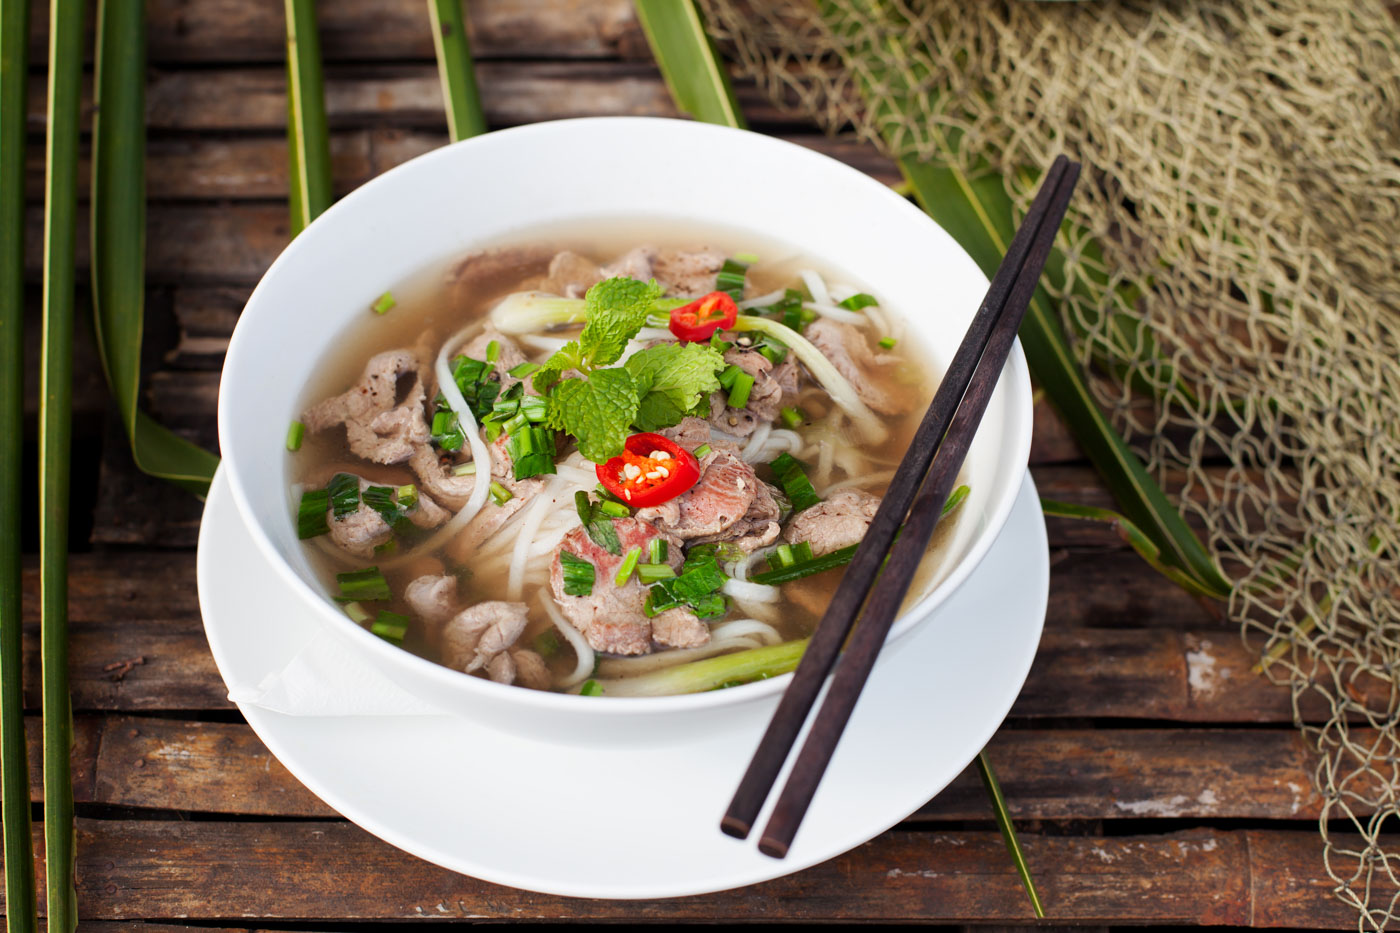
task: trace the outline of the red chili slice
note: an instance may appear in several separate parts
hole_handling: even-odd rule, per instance
[[[639,433],[628,437],[624,445],[624,453],[596,466],[596,475],[603,486],[629,506],[643,508],[663,503],[687,491],[697,483],[700,475],[699,465],[694,455],[666,437],[652,433]],[[666,454],[664,458],[652,456],[658,452]]]
[[[669,326],[672,333],[682,342],[706,342],[718,330],[731,328],[737,320],[738,309],[733,298],[726,292],[716,291],[671,311]]]

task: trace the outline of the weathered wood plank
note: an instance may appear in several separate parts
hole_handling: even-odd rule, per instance
[[[306,918],[325,914],[332,892],[337,915],[347,919],[566,919],[751,920],[757,904],[783,905],[784,918],[808,920],[962,921],[978,920],[1025,921],[1027,908],[999,836],[993,832],[887,833],[845,855],[793,876],[736,891],[651,902],[602,901],[561,898],[495,886],[418,861],[347,823],[201,823],[79,820],[78,825],[78,896],[81,915],[94,919]],[[1313,832],[1191,830],[1156,836],[1101,838],[1022,835],[1052,920],[1088,923],[1132,922],[1341,928],[1355,925],[1354,913],[1332,896],[1321,868],[1320,843]]]
[[[606,115],[678,116],[657,68],[650,62],[487,62],[477,68],[483,107],[489,124],[496,128],[570,117]],[[147,124],[150,131],[285,131],[285,75],[280,65],[189,70],[153,69],[147,88]],[[332,127],[398,126],[445,131],[445,117],[435,65],[426,63],[378,66],[334,65],[326,69],[326,104]],[[772,106],[751,83],[737,82],[736,95],[751,125],[767,128],[810,128],[810,123]],[[33,132],[42,132],[45,116],[43,80],[36,76],[29,87],[28,125]]]
[[[629,0],[474,0],[466,5],[474,57],[571,58],[648,57],[645,41]],[[148,55],[153,62],[281,62],[286,54],[282,4],[269,0],[156,0],[148,4]],[[425,5],[417,0],[338,0],[318,6],[318,23],[323,56],[327,61],[429,59],[435,54]],[[44,31],[36,26],[32,34],[31,60],[37,64],[48,60]],[[32,22],[48,23],[48,3],[34,0]]]
[[[1317,761],[1296,729],[1202,729],[1030,730],[1010,728],[998,732],[989,750],[1015,819],[1078,820],[1145,818],[1316,820],[1323,801],[1308,778]],[[147,717],[84,715],[76,718],[74,765],[76,800],[80,803],[272,817],[331,817],[337,815],[287,772],[246,724],[194,722]],[[985,794],[974,770],[969,769],[911,818],[916,822],[990,819]],[[29,720],[32,800],[42,800],[40,722],[35,716]],[[1365,744],[1371,734],[1358,730],[1355,739]]]

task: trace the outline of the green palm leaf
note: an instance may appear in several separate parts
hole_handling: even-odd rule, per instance
[[[476,83],[466,30],[461,0],[427,0],[448,122],[450,139],[454,142],[484,133],[487,129]]]
[[[23,695],[21,548],[24,366],[23,326],[24,312],[25,101],[29,20],[29,0],[0,0],[0,759],[5,877],[5,903],[9,933],[32,933],[38,928]]]
[[[216,456],[164,428],[139,409],[140,362],[144,320],[145,188],[145,12],[143,3],[99,3],[95,81],[97,105],[93,123],[93,162],[91,244],[94,321],[99,351],[136,463],[144,472],[170,481],[201,496],[206,493],[219,462]]]
[[[293,238],[329,206],[332,200],[332,180],[320,50],[314,0],[285,0],[287,71],[288,137],[290,188],[290,227]]]

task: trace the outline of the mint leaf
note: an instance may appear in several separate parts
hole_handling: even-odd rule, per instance
[[[725,367],[722,353],[706,344],[695,343],[681,344],[663,344],[640,351],[628,359],[623,367],[632,374],[641,398],[635,424],[644,431],[654,431],[677,424],[707,396],[720,388],[716,373]]]
[[[584,371],[610,365],[620,358],[628,343],[644,325],[654,303],[662,294],[662,287],[653,280],[645,283],[630,278],[616,277],[594,284],[585,295],[585,304],[588,320],[577,340]]]
[[[566,370],[580,368],[582,356],[578,340],[569,342],[553,354],[532,377],[532,384],[536,391],[542,394],[548,392]]]
[[[596,370],[586,379],[567,379],[557,385],[551,395],[547,422],[550,427],[567,432],[576,438],[581,453],[588,459],[600,464],[621,454],[638,406],[639,396],[637,385],[626,368]]]

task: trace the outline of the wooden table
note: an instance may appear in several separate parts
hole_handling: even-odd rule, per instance
[[[72,649],[80,913],[96,929],[139,921],[328,929],[359,921],[467,918],[634,920],[771,919],[1028,923],[1030,915],[974,774],[965,774],[905,823],[843,857],[790,877],[736,892],[647,903],[572,900],[497,887],[419,862],[338,817],[287,774],[229,704],[203,635],[195,593],[194,550],[201,506],[192,497],[136,473],[115,420],[88,330],[80,326],[75,393]],[[1356,916],[1330,894],[1316,822],[1321,801],[1310,780],[1313,759],[1294,727],[1288,694],[1256,677],[1235,625],[1214,616],[1149,569],[1105,527],[1051,520],[1052,589],[1044,641],[1026,689],[990,748],[1052,919],[1061,923],[1354,928]],[[150,0],[147,406],[159,419],[213,446],[219,369],[227,338],[254,283],[288,240],[282,4]],[[493,127],[591,114],[675,114],[627,0],[476,0],[470,3],[483,97]],[[341,193],[445,140],[445,123],[422,0],[338,0],[320,5],[336,185]],[[1044,496],[1108,506],[1108,496],[1052,414],[1041,407],[1031,468]],[[36,410],[45,12],[36,6],[29,183],[31,195],[28,411]],[[741,85],[739,99],[755,128],[818,149],[892,182],[895,167],[867,146],[827,139]],[[38,709],[37,577],[31,560],[27,582],[29,707]],[[40,799],[38,742],[32,745],[35,801]]]

